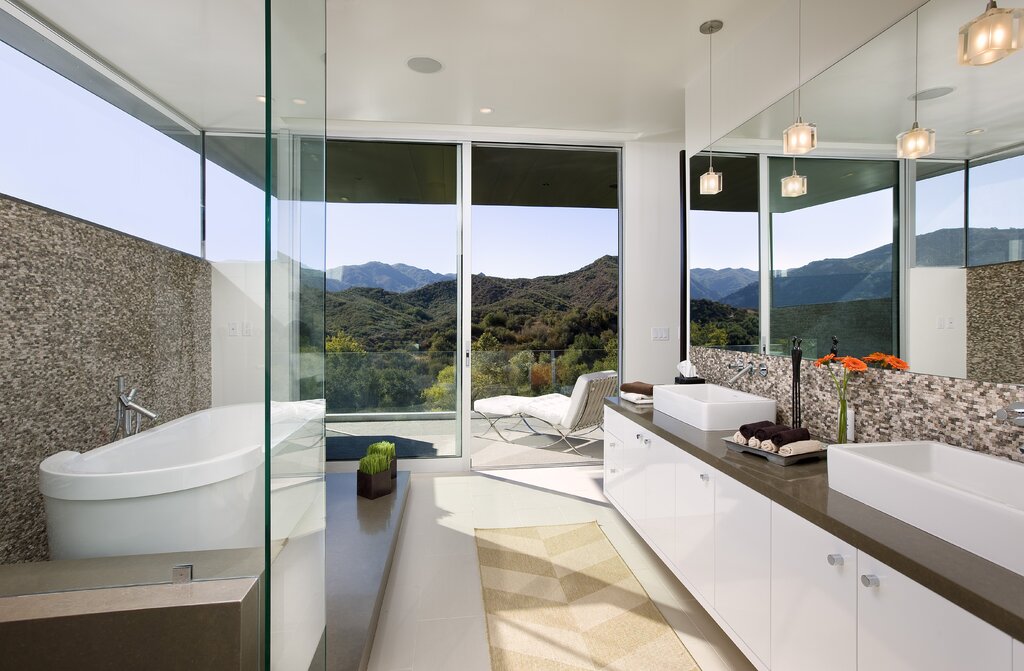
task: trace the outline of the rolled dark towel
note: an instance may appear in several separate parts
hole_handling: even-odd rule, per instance
[[[754,423],[744,424],[739,427],[739,432],[745,439],[749,440],[759,428],[774,426],[774,422],[768,421],[760,421]]]
[[[792,443],[810,439],[809,431],[805,428],[794,428],[776,434],[770,439],[777,449]]]
[[[791,428],[787,425],[772,425],[759,428],[754,432],[753,436],[762,442],[772,439],[778,434]]]
[[[654,390],[654,385],[637,381],[635,382],[624,383],[620,386],[620,390],[624,392],[642,394],[648,396],[653,396]]]

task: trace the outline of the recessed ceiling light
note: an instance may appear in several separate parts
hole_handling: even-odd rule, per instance
[[[985,128],[976,128],[968,130],[963,133],[968,136],[978,135],[985,132]]]
[[[942,86],[940,87],[935,87],[919,91],[915,94],[911,94],[907,99],[912,101],[916,99],[918,101],[933,100],[948,95],[954,91],[956,87]]]
[[[494,111],[493,108],[487,107],[481,107],[478,111],[482,114],[490,114]]]
[[[267,102],[266,101],[266,97],[262,95],[260,95],[255,98],[260,102],[263,103]]]
[[[304,105],[308,102],[304,99],[298,98],[294,98],[293,97],[292,102],[297,105]]]
[[[433,58],[425,57],[412,57],[407,62],[407,66],[412,70],[418,73],[429,74],[439,72],[443,67],[442,63]]]

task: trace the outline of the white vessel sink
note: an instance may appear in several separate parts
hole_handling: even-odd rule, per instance
[[[1024,575],[1024,465],[1005,459],[978,453],[937,442],[905,442],[835,445],[829,446],[828,469],[830,487],[890,515],[1018,573]]]
[[[690,385],[660,385],[654,387],[654,409],[702,430],[709,431],[737,430],[740,425],[765,420],[776,421],[776,401],[744,392],[712,384],[694,384]]]

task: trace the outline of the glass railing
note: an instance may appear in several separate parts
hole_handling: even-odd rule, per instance
[[[328,414],[392,413],[396,414],[452,412],[456,411],[456,353],[451,351],[411,351],[384,352],[327,352],[326,357],[325,389]],[[551,393],[570,395],[578,377],[589,372],[618,369],[617,352],[603,349],[569,349],[565,350],[473,350],[471,367],[473,400],[505,394],[536,396]]]

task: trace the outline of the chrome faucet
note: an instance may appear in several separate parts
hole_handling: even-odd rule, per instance
[[[767,377],[768,371],[767,363],[762,362],[757,368],[752,360],[745,363],[741,359],[734,364],[729,364],[727,368],[739,371],[727,381],[725,385],[731,385],[737,381],[745,373],[752,377],[756,370],[761,377]]]
[[[111,442],[117,441],[119,433],[126,437],[136,434],[141,430],[142,417],[155,421],[158,415],[136,403],[137,389],[133,388],[126,391],[126,384],[123,376],[117,376],[116,422],[111,438]]]
[[[741,360],[734,364],[727,365],[730,370],[737,370],[738,372],[725,383],[729,385],[734,383],[745,373],[753,376],[754,366],[752,360],[745,363]]]

